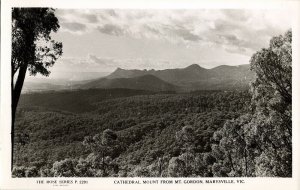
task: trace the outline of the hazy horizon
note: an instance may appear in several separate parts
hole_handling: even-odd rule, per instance
[[[37,83],[49,81],[48,82],[59,80],[65,80],[60,82],[69,81],[82,81],[94,79],[108,76],[114,72],[118,69],[129,70],[148,70],[146,71],[153,70],[157,71],[160,70],[166,70],[164,69],[153,69],[155,68],[147,69],[138,69],[134,68],[130,69],[125,69],[120,67],[116,67],[115,69],[110,72],[92,71],[57,71],[53,73],[52,73],[47,77],[38,74],[35,76],[28,76],[25,80],[25,82],[32,82]],[[220,66],[224,66],[225,64],[218,65],[214,67],[210,68],[207,68],[201,65],[194,63],[184,67],[170,68],[165,68],[168,69],[183,69],[192,65],[197,65],[205,69],[212,69]],[[225,65],[228,66],[235,66],[250,65],[248,64],[243,64],[239,65]]]

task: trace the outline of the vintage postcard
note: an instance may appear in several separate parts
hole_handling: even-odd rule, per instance
[[[299,161],[299,116],[300,112],[299,45],[300,2],[278,0],[262,2],[256,1],[198,1],[165,0],[152,2],[131,0],[97,1],[6,1],[1,3],[1,76],[0,189],[153,189],[287,189],[295,190],[300,188]]]

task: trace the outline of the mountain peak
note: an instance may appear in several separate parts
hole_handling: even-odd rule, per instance
[[[117,67],[117,70],[116,68],[115,72],[117,71],[121,71],[125,70],[119,67]]]
[[[210,69],[204,68],[197,64],[192,64],[184,68],[157,70],[148,70],[126,69],[118,68],[112,73],[105,78],[108,80],[101,79],[93,81],[90,83],[85,85],[85,88],[125,88],[144,89],[157,91],[164,91],[167,89],[174,89],[187,90],[197,90],[234,89],[247,87],[249,81],[254,78],[254,74],[250,71],[249,66],[233,66],[223,65]]]
[[[200,69],[205,69],[201,67],[201,66],[197,64],[193,64],[189,66],[184,69],[190,69],[194,70],[195,69],[199,70]]]

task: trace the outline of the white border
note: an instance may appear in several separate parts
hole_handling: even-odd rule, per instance
[[[0,120],[1,118],[0,128],[0,189],[121,189],[125,188],[132,189],[139,189],[143,188],[148,189],[209,189],[230,189],[234,190],[247,189],[270,189],[274,190],[281,189],[286,189],[293,190],[300,189],[300,170],[299,166],[300,154],[299,148],[300,144],[300,130],[299,126],[300,122],[300,67],[299,63],[300,43],[300,1],[269,0],[265,1],[237,0],[233,1],[223,0],[209,0],[203,1],[189,0],[109,0],[82,0],[78,1],[66,0],[2,0],[1,5],[1,81]],[[11,27],[11,7],[43,7],[66,8],[89,8],[93,9],[98,8],[141,9],[219,9],[223,8],[246,9],[279,9],[284,8],[290,10],[293,27],[292,26],[293,33],[293,178],[234,178],[237,179],[243,179],[247,182],[244,184],[224,184],[172,185],[114,185],[114,178],[70,178],[76,180],[88,180],[89,185],[77,185],[61,186],[43,185],[37,184],[37,180],[46,179],[56,179],[54,178],[11,178],[10,165],[10,124],[11,116],[10,112],[11,108],[10,83],[10,75],[11,35],[10,31]],[[212,179],[233,179],[231,178],[209,178]],[[207,178],[200,178],[203,180],[209,179]],[[68,179],[66,178],[55,178],[58,179]],[[150,178],[153,179],[163,179],[161,178]],[[135,178],[139,180],[145,178]],[[176,178],[183,180],[185,178]]]

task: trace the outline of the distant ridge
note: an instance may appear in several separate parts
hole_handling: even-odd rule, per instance
[[[174,85],[168,83],[152,75],[146,74],[148,75],[137,76],[139,77],[127,78],[115,78],[111,79],[107,78],[103,78],[89,82],[80,86],[79,88],[87,89],[92,88],[118,88],[135,89],[153,91],[174,91],[178,90],[178,87]]]
[[[159,70],[136,70],[138,69],[128,70],[117,68],[116,70],[106,77],[107,79],[126,78],[133,78],[146,75],[152,75],[168,83],[173,85],[178,86],[182,89],[190,91],[193,90],[214,90],[247,88],[250,81],[254,79],[255,75],[250,69],[250,64],[244,65],[233,66],[225,65],[221,65],[211,69],[207,69],[202,67],[197,64],[193,64],[189,66],[184,68],[171,69]]]
[[[157,77],[168,82],[174,83],[172,82],[177,81],[193,81],[198,80],[201,78],[209,77],[206,75],[210,73],[206,71],[209,70],[201,67],[197,64],[193,64],[185,68],[179,69],[173,69],[157,70],[151,69],[153,70],[136,70],[138,69],[131,70],[127,70],[119,68],[118,68],[112,73],[106,77],[110,79],[115,78],[130,78],[149,74]]]
[[[153,91],[175,91],[179,92],[186,91],[209,90],[240,90],[249,88],[249,83],[255,78],[255,74],[250,69],[250,64],[236,66],[222,65],[209,69],[204,68],[197,64],[193,64],[183,68],[156,70],[153,69],[149,70],[141,70],[135,69],[129,70],[118,68],[113,72],[105,77],[98,78],[84,81],[75,81],[71,83],[70,82],[64,85],[53,85],[49,83],[25,84],[26,91],[30,92],[33,91],[56,90],[73,89],[82,89],[101,88],[105,89],[120,88],[124,89],[126,88],[131,89]]]

